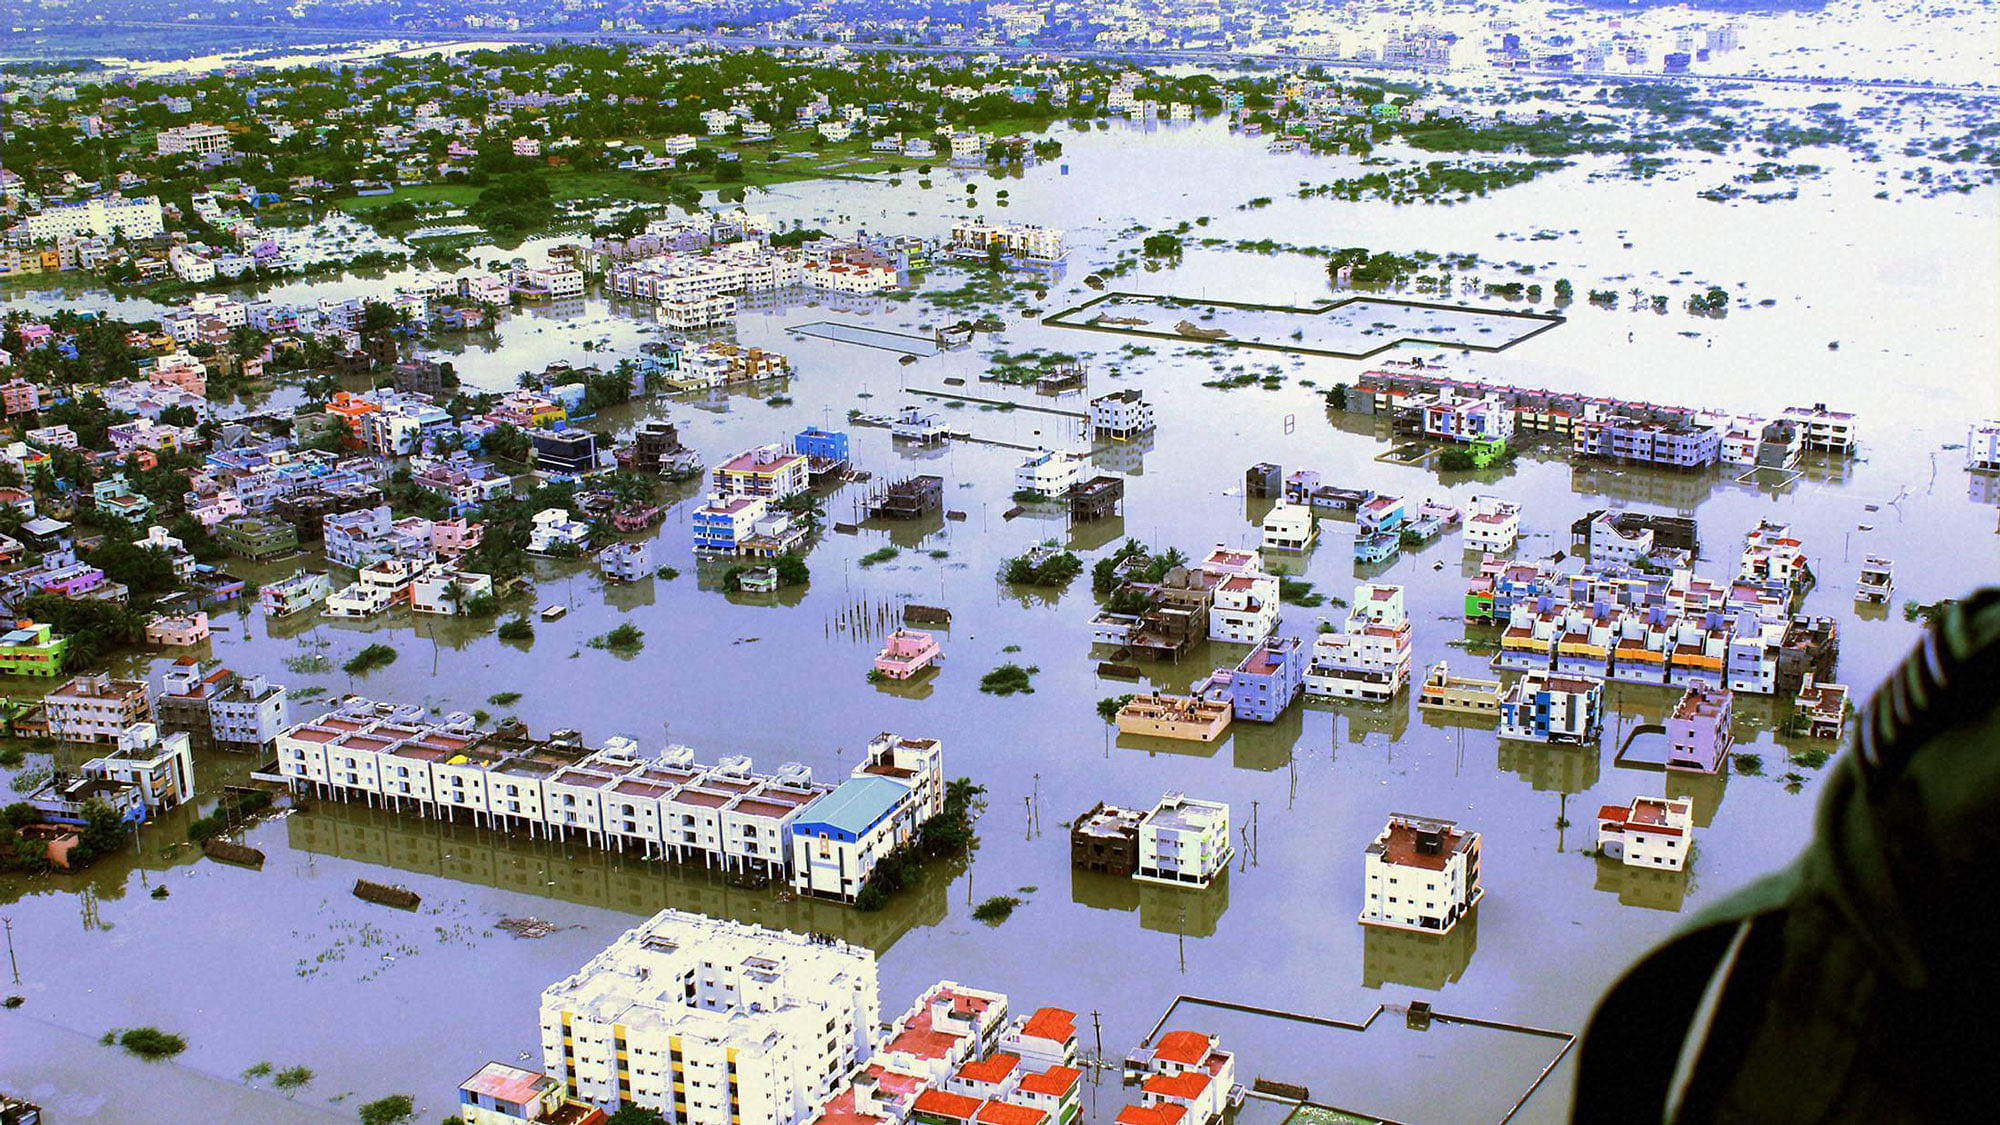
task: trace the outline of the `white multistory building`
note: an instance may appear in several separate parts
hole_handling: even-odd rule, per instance
[[[951,234],[951,247],[954,254],[965,257],[986,257],[996,245],[1003,256],[1030,264],[1055,263],[1067,255],[1063,230],[1025,224],[992,224],[976,220],[962,220],[954,224]]]
[[[564,1085],[569,1096],[610,1111],[629,1104],[656,1110],[676,1125],[795,1125],[808,1120],[873,1052],[881,1008],[874,952],[829,938],[781,931],[669,909],[627,932],[572,975],[544,990],[540,1006],[544,1071]]]
[[[1108,438],[1121,441],[1128,440],[1155,428],[1154,409],[1139,389],[1125,389],[1092,398],[1090,405],[1090,423],[1093,438]]]
[[[1403,587],[1379,584],[1358,585],[1343,630],[1317,635],[1305,679],[1305,692],[1315,697],[1389,702],[1408,685],[1413,654],[1411,624],[1406,613]]]
[[[185,126],[161,130],[156,137],[157,155],[179,155],[183,154],[208,155],[231,151],[231,138],[223,126],[212,124],[191,124]]]
[[[57,239],[92,235],[108,237],[116,233],[130,239],[154,238],[164,233],[162,206],[157,197],[127,199],[115,196],[54,205],[25,218],[23,224],[30,243],[50,242]]]
[[[1258,556],[1252,552],[1218,547],[1202,565],[1202,569],[1216,576],[1209,616],[1209,639],[1254,645],[1271,634],[1279,620],[1281,586],[1280,577],[1263,572]]]
[[[1598,815],[1598,848],[1603,857],[1620,861],[1625,865],[1660,870],[1684,870],[1692,844],[1693,821],[1692,802],[1687,799],[1636,797],[1627,806],[1603,805]]]
[[[1132,877],[1138,880],[1187,887],[1204,888],[1225,871],[1233,856],[1229,807],[1225,803],[1194,799],[1178,793],[1169,793],[1143,817],[1138,828],[1138,862]]]
[[[1482,898],[1480,836],[1445,820],[1393,814],[1383,830],[1364,852],[1365,897],[1358,921],[1366,924],[1418,931],[1444,932],[1450,930]]]
[[[1967,467],[1972,470],[1985,472],[2000,471],[2000,420],[1985,420],[1969,425],[1966,447]]]
[[[1498,553],[1512,549],[1518,540],[1520,531],[1520,505],[1490,495],[1472,496],[1464,524],[1463,541],[1465,550]]]
[[[1085,455],[1071,451],[1055,450],[1041,450],[1031,455],[1016,469],[1015,488],[1017,492],[1032,492],[1043,498],[1060,498],[1080,482],[1086,459]]]

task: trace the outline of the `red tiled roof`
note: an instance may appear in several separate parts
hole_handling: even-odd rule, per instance
[[[1056,1097],[1064,1096],[1079,1083],[1081,1074],[1080,1069],[1064,1066],[1054,1066],[1043,1072],[1025,1075],[1018,1086],[1025,1092]]]
[[[918,1095],[912,1106],[913,1111],[957,1120],[970,1121],[981,1106],[979,1099],[936,1089],[929,1089]]]
[[[1199,1071],[1185,1071],[1175,1075],[1156,1074],[1146,1078],[1141,1087],[1143,1092],[1168,1098],[1191,1100],[1200,1096],[1210,1084],[1209,1076]]]
[[[1027,1037],[1065,1042],[1074,1035],[1076,1013],[1053,1007],[1043,1007],[1036,1010],[1023,1025],[1022,1034]]]
[[[1189,1031],[1171,1031],[1164,1035],[1154,1049],[1154,1059],[1190,1066],[1198,1065],[1206,1056],[1212,1045],[1212,1039],[1206,1035]]]
[[[1173,1103],[1166,1103],[1150,1107],[1130,1105],[1121,1109],[1116,1119],[1117,1125],[1176,1125],[1186,1113],[1186,1107]]]
[[[1005,1053],[995,1053],[985,1059],[967,1062],[960,1067],[956,1077],[970,1082],[987,1083],[1000,1083],[1019,1066],[1020,1060],[1018,1056]]]
[[[1044,1110],[998,1101],[988,1101],[977,1111],[976,1120],[987,1125],[1041,1125],[1049,1118]]]

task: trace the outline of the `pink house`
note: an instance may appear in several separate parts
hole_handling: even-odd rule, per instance
[[[873,668],[890,679],[907,680],[942,660],[942,649],[930,633],[899,628],[890,635],[884,648],[874,661]]]
[[[461,517],[432,522],[431,531],[432,547],[439,554],[445,556],[457,556],[476,548],[483,539],[483,524],[468,521]]]
[[[174,386],[196,395],[206,395],[206,368],[198,359],[190,355],[178,354],[161,357],[148,373],[148,381],[154,386]]]
[[[167,647],[189,647],[208,639],[211,635],[209,619],[205,612],[196,612],[188,615],[155,615],[146,626],[145,637],[147,643]]]

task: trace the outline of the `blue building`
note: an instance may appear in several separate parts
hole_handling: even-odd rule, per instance
[[[1234,719],[1272,723],[1301,694],[1307,662],[1306,653],[1297,637],[1271,636],[1261,642],[1229,676],[1230,697]]]
[[[851,461],[849,436],[845,432],[827,431],[810,425],[794,437],[793,447],[795,452],[808,458],[811,473],[816,476],[846,468]]]

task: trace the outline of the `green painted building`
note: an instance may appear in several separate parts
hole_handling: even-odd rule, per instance
[[[65,653],[70,642],[68,637],[56,637],[48,624],[25,621],[0,636],[0,674],[52,678],[62,673]]]
[[[217,543],[234,555],[255,561],[293,552],[298,548],[298,535],[295,527],[289,522],[248,515],[230,517],[217,525],[213,534]]]

